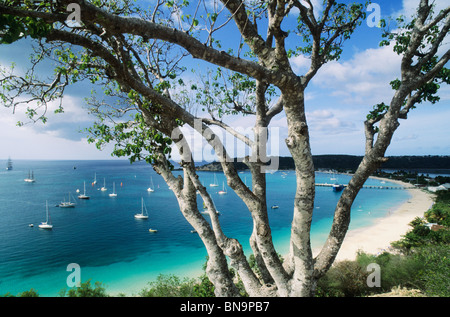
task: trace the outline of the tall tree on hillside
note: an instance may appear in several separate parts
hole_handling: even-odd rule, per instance
[[[328,0],[316,8],[311,0],[245,1],[238,0],[189,2],[173,0],[157,0],[148,8],[128,0],[100,1],[65,0],[40,2],[5,0],[0,3],[0,26],[1,42],[5,45],[28,37],[36,44],[29,71],[23,76],[3,68],[1,79],[3,103],[14,108],[27,103],[29,119],[46,121],[47,103],[62,98],[66,86],[79,81],[88,81],[103,88],[104,99],[94,95],[89,101],[91,111],[100,118],[91,130],[91,140],[100,147],[109,142],[115,142],[114,155],[147,160],[172,188],[183,215],[199,234],[208,252],[207,274],[214,285],[216,296],[238,296],[238,291],[229,273],[227,260],[238,273],[249,296],[313,296],[318,279],[325,274],[333,262],[343,241],[349,225],[351,205],[369,175],[385,160],[384,154],[399,123],[417,103],[425,100],[436,102],[440,83],[449,81],[448,71],[444,66],[450,57],[450,52],[439,52],[450,27],[450,7],[436,14],[432,14],[432,6],[425,0],[420,1],[416,18],[395,33],[386,33],[386,45],[392,42],[397,53],[402,55],[401,78],[391,82],[395,92],[389,105],[378,104],[365,120],[366,134],[366,153],[354,176],[345,189],[336,207],[334,221],[326,243],[318,255],[313,257],[310,242],[310,232],[315,193],[315,177],[305,112],[304,93],[309,82],[324,63],[339,59],[343,44],[365,17],[365,6],[358,3],[347,5]],[[289,254],[283,263],[273,245],[267,210],[265,173],[267,132],[271,119],[282,111],[286,115],[288,127],[287,145],[295,163],[296,184]],[[249,241],[258,266],[258,273],[252,270],[239,241],[224,234],[211,197],[199,180],[194,167],[191,150],[181,126],[188,126],[198,132],[214,150],[221,164],[228,184],[245,203],[253,221],[253,232]],[[251,154],[245,160],[252,174],[252,189],[248,188],[240,178],[224,145],[212,130],[212,126],[221,127],[251,149]],[[197,83],[187,85],[180,76],[186,69],[185,59],[198,59],[218,69],[202,74]],[[253,138],[243,135],[221,120],[223,114],[254,115]],[[294,72],[288,59],[296,54],[310,58],[310,67],[306,73],[299,75]],[[171,143],[180,151],[183,176],[175,177],[168,159]],[[37,77],[38,64],[51,60],[55,66],[52,79]],[[210,224],[197,208],[197,189],[208,208]],[[238,32],[238,44],[231,45],[220,34],[224,30]],[[195,105],[200,105],[210,116],[206,118],[195,115]],[[62,102],[56,111],[63,112]]]

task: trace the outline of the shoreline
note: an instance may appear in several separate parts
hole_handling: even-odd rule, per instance
[[[386,216],[376,220],[375,224],[365,227],[349,230],[339,251],[335,261],[355,260],[358,251],[363,251],[369,254],[377,254],[381,252],[389,250],[391,242],[397,241],[412,228],[408,225],[415,217],[423,217],[425,212],[431,207],[434,201],[432,195],[418,188],[407,189],[411,197],[396,209]],[[392,182],[405,187],[411,185],[401,181],[382,178],[380,177],[373,177],[371,178]]]
[[[425,212],[429,209],[434,201],[431,194],[419,189],[415,188],[413,189],[406,189],[409,193],[411,197],[395,209],[389,214],[376,220],[374,224],[349,230],[346,236],[334,263],[346,260],[355,260],[358,251],[363,251],[369,254],[376,254],[389,248],[391,242],[398,240],[410,229],[409,223],[417,216],[422,217]],[[139,291],[148,286],[148,282],[155,281],[149,276],[145,277],[139,276],[134,278],[131,284],[129,280],[124,283],[119,283],[108,289],[113,296],[123,292],[127,296],[136,296]],[[200,264],[197,266],[188,265],[189,269],[185,266],[179,269],[175,272],[170,272],[181,278],[197,278],[203,273]],[[395,180],[384,178],[371,176],[371,178],[397,184],[400,186],[410,186],[410,184]],[[314,256],[321,250],[321,246],[313,250]]]

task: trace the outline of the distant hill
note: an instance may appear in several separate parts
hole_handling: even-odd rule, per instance
[[[450,156],[392,156],[387,158],[389,160],[380,167],[384,169],[406,170],[423,169],[450,169]],[[317,155],[313,157],[314,166],[316,170],[323,169],[331,169],[339,171],[355,171],[364,156],[344,155]],[[279,161],[278,170],[290,170],[294,169],[294,163],[292,157],[278,157]],[[203,171],[222,171],[222,168],[219,162],[213,162],[198,166],[196,170]],[[238,159],[233,159],[237,170],[245,170],[249,168]]]

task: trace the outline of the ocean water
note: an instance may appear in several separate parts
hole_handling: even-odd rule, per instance
[[[62,289],[68,289],[67,279],[72,272],[67,270],[69,263],[79,264],[82,281],[102,282],[109,294],[122,292],[132,296],[161,274],[172,274],[195,277],[202,273],[201,268],[205,262],[206,252],[198,235],[191,232],[192,228],[181,214],[175,197],[163,180],[149,165],[118,160],[104,161],[23,161],[14,161],[14,167],[12,171],[0,170],[0,295],[9,292],[13,295],[32,288],[42,296],[57,296]],[[288,251],[295,185],[295,173],[291,171],[279,171],[267,175],[268,195],[268,205],[278,205],[279,209],[269,209],[269,217],[275,244],[278,252],[285,255]],[[244,204],[229,187],[225,196],[217,194],[225,180],[223,173],[215,173],[219,186],[213,188],[208,186],[214,180],[214,172],[199,172],[200,180],[211,190],[214,202],[219,211],[223,230],[229,237],[237,238],[243,245],[248,256],[250,252],[248,241],[252,228],[251,217]],[[378,218],[384,216],[409,198],[408,192],[403,190],[362,189],[353,206],[351,228],[357,228],[370,225]],[[328,187],[316,187],[316,198],[312,229],[312,247],[320,247],[325,240],[331,225],[334,207],[340,195]],[[54,230],[39,229],[38,224],[46,218],[46,201]],[[133,215],[141,212],[141,198],[149,213],[149,220],[136,220]],[[317,173],[316,183],[332,183],[333,174]],[[76,208],[61,208],[55,206],[67,199],[76,202]],[[82,193],[84,181],[89,200],[79,200],[77,190]],[[252,181],[248,171],[238,174],[250,186]],[[33,171],[36,183],[28,183],[23,180]],[[347,183],[350,177],[346,175],[336,175],[340,183]],[[384,185],[379,180],[369,179],[365,184]],[[155,192],[147,192],[152,180]],[[114,184],[117,197],[110,197]],[[148,232],[149,228],[158,229],[157,233]],[[100,191],[105,182],[108,191]],[[198,206],[202,209],[202,201],[199,197]],[[91,185],[96,175],[97,185]]]

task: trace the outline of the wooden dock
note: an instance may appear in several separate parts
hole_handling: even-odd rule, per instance
[[[413,186],[408,187],[400,186],[382,186],[368,185],[364,185],[363,188],[374,189],[389,189],[402,190],[416,188]],[[334,184],[326,183],[316,183],[315,186],[324,187],[332,187],[333,185]],[[346,184],[341,184],[345,187],[348,185]]]

